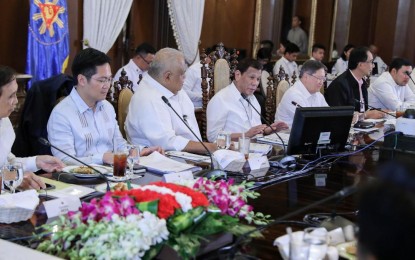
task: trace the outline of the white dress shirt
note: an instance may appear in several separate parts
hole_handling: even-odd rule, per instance
[[[380,75],[384,72],[385,72],[388,66],[386,64],[381,58],[382,57],[376,56],[372,62],[377,64],[378,72],[379,73],[375,75]]]
[[[281,57],[276,63],[273,69],[273,74],[277,76],[280,70],[280,66],[282,66],[286,74],[288,74],[289,78],[291,79],[292,76],[295,71],[298,80],[299,73],[298,66],[296,62],[294,61],[291,62],[286,59],[285,57]]]
[[[48,138],[51,143],[64,151],[86,163],[90,163],[103,164],[103,153],[117,151],[125,149],[126,143],[120,132],[113,106],[108,101],[103,100],[96,103],[95,111],[87,105],[79,95],[74,86],[69,96],[56,105],[52,112],[47,125],[48,134]],[[66,155],[52,148],[53,155],[59,158],[67,164],[80,164]]]
[[[233,82],[231,84],[224,88],[214,95],[212,99],[209,102],[207,108],[207,137],[210,142],[214,142],[216,139],[219,132],[224,131],[231,133],[240,133],[248,131],[252,127],[262,124],[260,117],[248,103],[247,101],[242,98],[241,94]],[[252,105],[261,113],[260,105],[254,95],[248,97]]]
[[[348,69],[348,61],[343,60],[342,58],[338,58],[336,61],[336,62],[332,69],[332,73],[331,74],[335,75],[339,75],[341,74]]]
[[[11,149],[15,139],[15,133],[11,122],[9,118],[5,117],[0,119],[0,167],[4,166],[8,162],[21,162],[24,168],[24,171],[30,171],[34,172],[40,170],[36,166],[36,156],[23,158],[17,158],[11,153]],[[1,183],[0,186],[1,188]]]
[[[384,72],[381,76],[376,79],[371,85],[368,90],[368,97],[369,105],[375,107],[375,108],[386,109],[394,111],[399,107],[403,105],[415,104],[415,95],[409,87],[408,85],[402,86],[397,85],[392,77],[389,72]]]
[[[194,105],[194,107],[202,107],[202,95],[201,80],[202,82],[201,75],[201,69],[202,65],[200,62],[196,62],[187,69],[185,75],[185,80],[182,88],[190,98]]]
[[[275,115],[275,121],[285,121],[290,128],[293,122],[296,106],[292,104],[292,100],[302,107],[323,107],[328,106],[323,95],[319,92],[312,94],[308,91],[301,81],[302,80],[298,80],[295,84],[286,91],[283,96],[281,101],[278,106],[277,111]]]
[[[147,71],[143,71],[136,65],[132,59],[130,59],[129,63],[128,63],[123,67],[118,70],[114,77],[114,81],[118,81],[121,74],[122,69],[124,69],[127,74],[125,75],[129,77],[127,78],[132,81],[133,85],[133,89],[134,93],[136,91],[138,86],[139,76],[141,75],[144,77],[147,73]]]
[[[166,150],[175,150],[179,151],[184,149],[190,140],[198,142],[196,138],[177,116],[167,104],[165,104],[161,97],[164,96],[168,99],[172,106],[181,117],[185,118],[191,129],[201,138],[199,128],[195,116],[193,104],[185,92],[181,90],[175,95],[147,74],[143,79],[138,90],[134,94],[129,105],[129,111],[125,123],[125,128],[128,140],[134,144],[140,144],[148,146],[160,146]]]

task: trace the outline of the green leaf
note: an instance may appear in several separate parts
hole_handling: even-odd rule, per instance
[[[152,201],[136,203],[136,207],[141,211],[147,211],[155,215],[157,215],[158,210],[158,206],[159,200],[155,200],[153,201]]]

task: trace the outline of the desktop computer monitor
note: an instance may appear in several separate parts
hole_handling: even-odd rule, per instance
[[[339,106],[337,107],[298,107],[296,110],[287,148],[287,154],[292,155],[296,154],[307,155],[319,155],[320,152],[328,153],[340,151],[343,151],[348,138],[354,111],[354,107],[350,106]]]

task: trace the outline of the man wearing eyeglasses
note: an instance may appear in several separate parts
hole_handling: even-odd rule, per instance
[[[326,67],[321,62],[314,60],[308,60],[303,65],[300,71],[299,80],[290,88],[285,92],[276,112],[275,120],[285,121],[290,128],[294,118],[295,111],[297,106],[304,107],[319,107],[328,106],[328,105],[320,91],[326,80],[325,73]]]
[[[373,55],[366,46],[353,49],[350,55],[348,65],[348,70],[347,70],[335,79],[325,91],[325,99],[330,106],[354,106],[356,111],[364,116],[364,118],[371,118],[375,119],[379,118],[383,118],[385,114],[379,111],[373,110],[367,110],[368,106],[368,85],[364,78],[370,76],[373,68]]]
[[[112,105],[105,99],[112,82],[112,76],[109,57],[102,52],[91,48],[87,48],[76,55],[72,65],[72,73],[75,80],[75,85],[69,96],[62,100],[53,110],[49,119],[47,128],[48,132],[48,138],[52,145],[56,146],[70,154],[87,163],[104,164],[113,164],[113,151],[125,150],[127,143],[122,136],[116,118],[115,111]],[[79,164],[66,155],[52,148],[52,153],[57,157],[68,164]],[[163,151],[158,147],[146,148],[141,151],[141,155],[145,155],[155,151]]]
[[[131,80],[133,84],[133,91],[136,92],[138,85],[142,78],[142,77],[146,75],[150,65],[154,58],[156,51],[154,47],[147,43],[142,43],[135,49],[134,56],[130,60],[128,64],[118,70],[114,77],[115,81],[118,81],[121,75],[121,71],[124,69],[129,80]]]

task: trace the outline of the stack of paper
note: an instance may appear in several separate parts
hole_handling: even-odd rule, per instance
[[[279,144],[282,145],[280,138],[274,133],[263,137],[258,137],[257,140],[259,142],[275,144]],[[284,143],[284,145],[287,145],[289,140],[290,135],[289,133],[285,133],[281,132],[277,134],[280,136]]]
[[[201,162],[210,163],[211,161],[209,156],[204,155],[200,155],[186,152],[178,151],[169,151],[165,153],[168,156],[182,158],[186,160],[188,160],[196,162]]]
[[[148,156],[144,156],[140,158],[140,164],[146,167],[148,171],[155,173],[162,174],[168,173],[179,172],[190,170],[193,172],[201,170],[201,167],[197,167],[193,165],[188,164],[179,162],[164,156],[157,152],[154,152]]]

